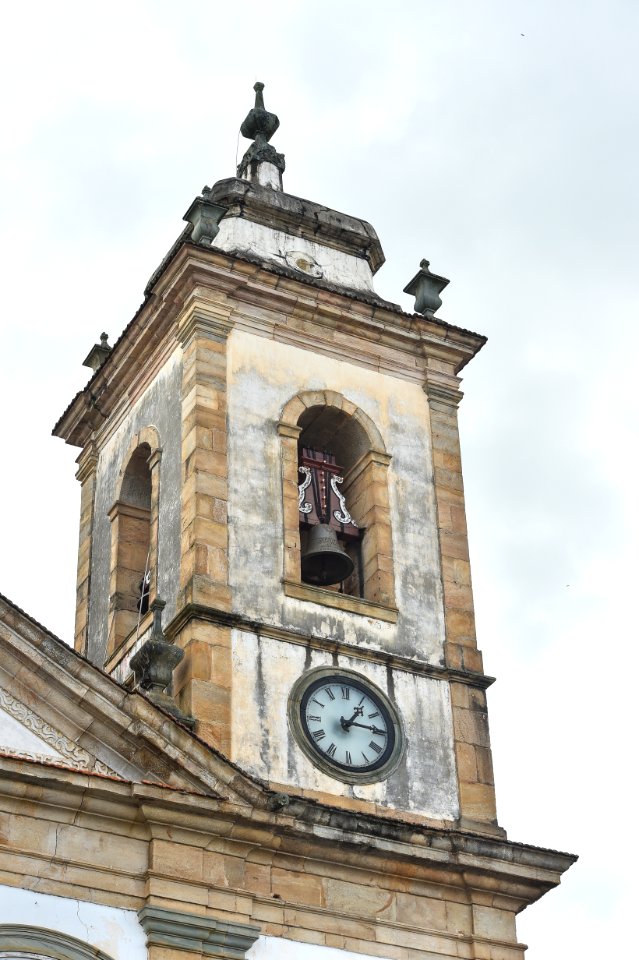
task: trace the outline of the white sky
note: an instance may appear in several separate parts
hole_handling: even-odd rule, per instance
[[[636,364],[639,293],[635,267],[639,218],[637,105],[639,5],[631,0],[529,0],[303,3],[123,2],[26,2],[1,5],[0,74],[4,134],[0,148],[1,353],[0,590],[65,639],[72,637],[78,509],[73,450],[49,435],[55,420],[90,374],[80,363],[103,329],[115,340],[138,306],[147,278],[178,234],[182,215],[203,185],[234,174],[238,126],[252,104],[252,82],[265,81],[266,106],[281,116],[274,145],[287,155],[286,190],[370,220],[379,233],[388,260],[377,278],[378,293],[411,309],[412,301],[400,293],[423,257],[450,279],[440,316],[489,336],[489,343],[466,371],[461,424],[479,639],[488,673],[499,678],[488,694],[500,820],[511,839],[576,852],[581,858],[558,888],[520,917],[519,934],[531,960],[590,960],[625,955],[637,889],[633,859],[636,751],[630,740],[637,581],[636,430],[638,407],[632,380]]]

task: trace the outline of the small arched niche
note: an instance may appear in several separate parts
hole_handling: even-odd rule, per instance
[[[144,433],[135,437],[129,449],[119,480],[117,498],[109,513],[111,524],[111,559],[108,657],[135,631],[146,614],[154,594],[157,562],[158,467],[160,451],[155,441],[155,432],[148,428]]]
[[[353,573],[341,583],[319,589],[317,599],[327,591],[388,607],[394,607],[394,585],[391,526],[388,493],[388,467],[390,460],[378,430],[370,419],[354,404],[335,392],[299,394],[285,406],[279,428],[282,445],[285,555],[284,584],[303,583],[302,562],[313,525],[329,520],[341,546],[353,562]],[[326,492],[329,488],[330,511],[318,518],[317,502],[326,505]],[[316,477],[317,472],[323,477],[321,491]]]

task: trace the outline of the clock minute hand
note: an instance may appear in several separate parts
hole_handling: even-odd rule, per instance
[[[386,735],[386,731],[379,728],[374,725],[365,725],[354,721],[350,721],[348,726],[354,726],[369,730],[376,734]]]

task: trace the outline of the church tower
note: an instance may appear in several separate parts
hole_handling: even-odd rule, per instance
[[[80,448],[78,476],[82,487],[75,649],[129,689],[144,689],[156,704],[270,793],[270,808],[313,828],[313,841],[289,843],[288,857],[311,864],[262,900],[293,903],[284,938],[338,948],[344,955],[407,958],[462,957],[513,960],[524,955],[515,933],[515,914],[556,884],[572,857],[509,843],[497,818],[486,705],[487,678],[476,642],[457,418],[461,372],[486,339],[436,317],[447,280],[432,273],[425,259],[405,290],[416,298],[413,314],[376,295],[372,280],[385,258],[374,227],[364,221],[283,191],[284,157],[270,144],[280,120],[264,108],[263,84],[255,84],[255,102],[240,130],[251,143],[234,177],[204,188],[185,213],[186,227],[148,282],[143,304],[111,349],[104,337],[87,358],[94,375],[61,416],[53,433]],[[231,886],[248,890],[249,863]]]

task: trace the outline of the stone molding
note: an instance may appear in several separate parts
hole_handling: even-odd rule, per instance
[[[282,581],[285,595],[298,600],[315,603],[391,623],[397,623],[398,617],[398,609],[393,606],[389,606],[364,599],[332,591],[303,582],[284,578]]]
[[[15,924],[17,925],[0,925],[0,957],[14,957],[23,951],[25,956],[40,956],[60,960],[113,960],[110,956],[98,948],[82,942],[71,936],[54,930]]]
[[[385,453],[385,446],[382,435],[375,423],[363,410],[342,394],[329,389],[323,390],[307,390],[299,392],[289,399],[283,408],[278,426],[279,435],[296,437],[294,430],[299,429],[299,418],[307,409],[318,406],[335,408],[357,421],[368,437],[370,444],[371,450]]]
[[[391,669],[430,677],[440,680],[451,680],[485,690],[495,682],[495,678],[484,674],[465,670],[457,670],[417,661],[412,658],[341,641],[331,638],[279,626],[263,621],[257,621],[237,613],[230,613],[207,605],[187,604],[165,628],[165,634],[173,639],[191,619],[200,620],[300,645],[316,650],[324,650],[336,654],[383,664]],[[310,586],[293,581],[294,586]],[[333,596],[345,596],[326,591]],[[359,601],[367,605],[368,601]],[[316,590],[322,588],[308,588]]]
[[[114,771],[98,760],[94,760],[87,752],[43,720],[23,703],[13,697],[5,690],[0,687],[0,708],[20,723],[31,732],[54,749],[68,765],[74,769],[82,771],[91,770],[102,774],[113,775]],[[28,751],[16,751],[7,747],[2,747],[3,752],[9,752],[13,755],[48,763],[56,760],[49,755],[32,753]]]
[[[260,928],[256,926],[221,920],[212,916],[203,916],[151,906],[145,906],[138,913],[139,920],[146,934],[148,945],[164,946],[191,954],[206,957],[229,958],[229,960],[244,960],[247,952],[259,937]]]
[[[277,426],[278,435],[291,439],[298,440],[303,428],[296,424],[292,424],[281,422],[279,422]]]
[[[218,339],[225,339],[232,327],[354,362],[400,378],[423,383],[428,358],[437,358],[458,372],[484,345],[486,337],[441,321],[404,313],[394,304],[376,300],[374,305],[351,294],[326,289],[302,277],[290,278],[260,264],[217,250],[185,243],[177,247],[155,280],[154,288],[88,386],[75,397],[54,428],[54,434],[82,447],[90,438],[95,425],[92,415],[92,397],[99,395],[102,413],[110,418],[139,371],[144,370],[148,379],[165,359],[175,342],[175,316],[182,309],[177,338],[180,342],[188,335],[189,317],[195,310],[210,317]],[[194,300],[214,287],[228,301],[222,302]],[[340,344],[336,345],[333,331],[340,324]]]
[[[150,520],[151,512],[150,508],[140,507],[117,499],[107,513],[109,520],[113,522],[118,516],[125,516],[137,520]]]
[[[91,440],[84,448],[76,459],[78,465],[78,469],[75,476],[78,481],[82,484],[90,477],[95,475],[97,467],[99,456],[96,444]]]
[[[391,464],[392,457],[387,453],[371,449],[362,456],[349,471],[345,478],[345,482],[347,485],[356,480],[363,471],[367,468],[370,463],[374,463],[386,468]]]
[[[235,880],[219,886],[208,872],[192,872],[185,858],[186,851],[206,848],[204,855],[212,863],[229,852],[229,828],[240,859],[259,849],[266,864],[280,860],[285,871],[292,865],[290,858],[300,856],[309,866],[316,862],[323,877],[335,866],[338,878],[346,870],[356,871],[358,879],[370,873],[442,884],[468,895],[508,896],[516,913],[559,882],[561,874],[577,859],[574,855],[510,842],[503,836],[473,833],[436,825],[379,816],[372,812],[331,807],[315,800],[289,794],[290,804],[282,811],[257,811],[152,784],[111,780],[99,782],[99,806],[87,809],[87,776],[51,767],[48,786],[64,784],[66,800],[62,822],[69,823],[68,811],[91,812],[93,827],[113,836],[113,820],[130,824],[135,834],[159,840],[150,875],[143,857],[135,885],[130,883],[131,873],[119,874],[128,884],[116,903],[128,909],[147,906],[149,881],[170,896],[174,892],[189,910],[214,902],[237,918],[239,913],[248,923],[264,920],[262,906],[287,913],[293,904],[275,901],[269,892],[258,893]],[[10,785],[16,776],[25,787],[21,793],[33,816],[42,804],[51,809],[42,793],[41,771],[20,768],[17,761],[1,760],[0,766]],[[54,866],[85,873],[86,882],[96,875],[94,865],[72,857],[67,830],[62,830]],[[45,876],[52,857],[48,851],[44,860],[31,853],[25,863],[16,862],[16,871],[32,878]],[[179,859],[167,859],[167,827],[186,844]],[[62,880],[48,887],[50,893],[62,893],[69,880],[61,870]],[[317,917],[317,906],[299,904],[307,916]],[[305,883],[319,870],[303,868]],[[402,879],[397,879],[392,889],[405,890]],[[108,902],[113,904],[113,888],[109,888]],[[357,911],[349,920],[365,917]],[[194,855],[193,866],[202,861]],[[337,916],[348,922],[338,908]],[[31,889],[33,880],[23,884]]]
[[[428,398],[430,403],[438,403],[447,408],[457,408],[462,399],[464,394],[458,387],[461,382],[461,378],[449,374],[445,374],[429,371],[424,386],[424,390]]]
[[[215,309],[213,305],[207,303],[206,308],[199,304],[192,305],[190,309],[178,319],[177,337],[184,350],[195,339],[200,338],[209,339],[220,343],[226,341],[233,326],[230,316],[230,309]]]

